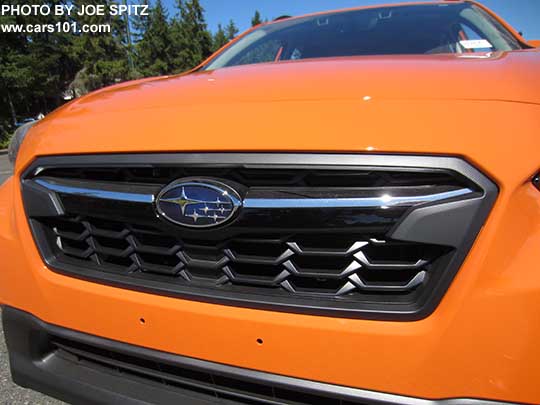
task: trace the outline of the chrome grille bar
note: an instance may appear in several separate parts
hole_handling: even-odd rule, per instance
[[[329,208],[335,209],[342,208],[381,208],[399,206],[414,206],[425,203],[432,203],[459,197],[464,197],[476,194],[473,190],[465,187],[443,192],[413,195],[393,195],[388,191],[381,194],[378,190],[374,192],[379,192],[379,196],[344,198],[340,197],[330,198],[316,198],[307,194],[300,198],[256,198],[257,191],[250,192],[241,205],[245,208],[260,209],[306,209]],[[85,186],[77,185],[78,181],[62,179],[41,178],[34,181],[48,190],[58,193],[101,199],[140,203],[154,203],[156,187],[119,184],[109,184],[94,182],[87,182]],[[332,194],[338,194],[340,190],[333,190]],[[134,190],[146,190],[147,193]],[[118,191],[110,191],[113,187]],[[134,189],[133,193],[127,190]],[[120,191],[123,187],[126,191]]]

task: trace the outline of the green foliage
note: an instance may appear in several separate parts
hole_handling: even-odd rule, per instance
[[[19,119],[37,115],[40,112],[46,112],[55,107],[61,102],[61,92],[67,82],[75,74],[77,67],[77,62],[69,53],[71,42],[70,36],[63,33],[36,32],[27,34],[11,33],[1,33],[0,38],[0,140],[5,140],[10,133],[14,130],[15,124]],[[25,17],[19,16],[0,16],[0,24],[50,24],[66,21],[64,17],[38,15]],[[62,2],[58,0],[52,0],[43,2],[53,6]],[[10,2],[14,4],[23,4],[27,2],[18,0]]]
[[[130,20],[131,26],[131,30],[132,40],[136,43],[141,41],[149,27],[150,19],[150,15],[133,15]],[[149,0],[142,0],[137,3],[133,2],[132,4],[144,5],[149,7]]]
[[[212,37],[208,30],[204,17],[204,10],[199,1],[200,0],[177,0],[177,6],[179,13],[172,23],[172,33],[175,51],[175,55],[174,64],[176,72],[181,72],[195,67],[211,55],[213,47],[212,41]]]
[[[213,37],[213,52],[215,52],[229,42],[229,41],[225,32],[221,24],[218,24],[218,28],[216,32]]]
[[[87,24],[92,24],[101,25],[108,24],[111,28],[111,32],[106,32],[91,34],[87,33],[83,34],[73,34],[71,54],[80,65],[87,69],[88,74],[94,77],[95,82],[89,86],[91,90],[120,81],[126,80],[128,76],[126,37],[126,28],[124,19],[118,16],[111,16],[108,12],[103,15],[97,15],[93,16],[85,15],[75,17],[80,26]],[[80,9],[82,5],[103,5],[107,8],[116,2],[110,0],[75,0],[73,3],[76,9]]]
[[[151,9],[150,16],[140,22],[139,29],[142,29],[141,39],[136,45],[136,63],[143,76],[154,76],[163,75],[170,72],[173,67],[172,48],[173,50],[171,28],[168,21],[167,13],[163,6],[161,0],[157,0],[155,6]]]
[[[256,26],[262,23],[262,21],[260,13],[257,9],[251,21],[252,28],[254,26]]]
[[[0,127],[0,150],[3,149],[7,149],[9,145],[9,144],[12,134],[5,133],[4,135],[1,135],[1,124]]]
[[[225,30],[226,32],[227,38],[229,41],[235,38],[236,36],[239,32],[239,30],[232,19],[231,19]]]

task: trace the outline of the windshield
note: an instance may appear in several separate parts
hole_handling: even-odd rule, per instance
[[[251,32],[223,51],[206,66],[205,70],[241,65],[329,57],[375,55],[465,53],[515,50],[522,47],[516,38],[488,13],[473,4],[458,3],[456,4],[438,4],[408,5],[344,11],[290,19],[264,26]]]

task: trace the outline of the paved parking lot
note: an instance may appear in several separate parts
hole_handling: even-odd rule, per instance
[[[1,325],[1,312],[0,315],[0,404],[5,405],[62,405],[62,402],[52,399],[46,396],[30,390],[20,388],[13,383],[10,376],[8,358],[3,332]],[[0,184],[10,176],[11,169],[6,155],[0,152]],[[0,217],[0,221],[4,220]]]
[[[10,175],[11,169],[7,156],[4,152],[0,152],[0,184]]]

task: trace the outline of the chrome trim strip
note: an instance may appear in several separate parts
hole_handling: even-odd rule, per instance
[[[354,254],[354,258],[358,261],[365,267],[371,269],[394,269],[398,270],[409,269],[420,269],[430,261],[424,259],[420,259],[414,263],[396,263],[390,264],[386,263],[374,263],[369,260],[366,256],[364,252],[360,251]]]
[[[39,178],[34,180],[37,184],[57,193],[77,195],[87,197],[111,200],[125,201],[129,202],[146,203],[154,203],[154,195],[150,194],[120,192],[116,192],[104,190],[87,188],[83,188],[65,185],[57,184]]]
[[[420,271],[408,282],[404,284],[400,285],[387,285],[371,283],[367,283],[356,273],[349,276],[349,281],[357,288],[364,291],[378,291],[382,292],[397,291],[409,291],[423,283],[427,275],[427,271]],[[341,289],[347,291],[347,284]]]
[[[261,209],[291,209],[296,208],[300,209],[319,208],[386,208],[398,206],[411,206],[423,203],[431,203],[463,196],[474,193],[473,189],[463,188],[458,190],[419,196],[393,196],[386,194],[379,197],[335,198],[278,198],[272,199],[260,198],[245,198],[242,204],[244,208]],[[34,182],[52,191],[64,194],[69,194],[102,199],[142,203],[152,203],[156,200],[154,194],[132,193],[106,190],[94,188],[72,186],[60,184],[38,178]]]
[[[435,202],[474,193],[472,189],[466,188],[461,189],[447,192],[420,196],[408,196],[404,197],[385,195],[378,197],[346,198],[339,198],[331,199],[327,198],[283,199],[264,199],[246,198],[243,204],[244,208],[269,209],[310,208],[385,208],[397,206],[410,206],[422,203]]]
[[[305,249],[300,246],[295,242],[287,242],[286,244],[297,254],[301,256],[331,256],[346,257],[358,251],[364,247],[369,244],[369,242],[361,241],[356,241],[346,250],[333,250],[311,249]]]

